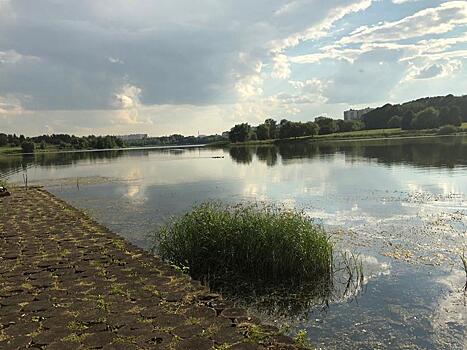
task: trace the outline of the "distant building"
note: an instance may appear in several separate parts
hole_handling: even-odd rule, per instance
[[[374,110],[373,108],[367,108],[358,110],[351,109],[349,110],[344,112],[344,120],[360,120],[362,116]]]
[[[124,141],[137,141],[146,139],[149,136],[146,134],[131,134],[129,135],[117,135],[116,137],[121,140]]]

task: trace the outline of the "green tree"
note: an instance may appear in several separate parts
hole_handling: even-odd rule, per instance
[[[315,122],[319,127],[319,134],[322,135],[327,134],[331,134],[337,131],[337,124],[335,120],[331,118],[325,117],[317,117],[319,118],[315,118]]]
[[[351,131],[351,125],[350,121],[339,119],[336,122],[337,126],[337,130],[340,132],[346,132]]]
[[[403,116],[401,120],[401,128],[404,130],[408,130],[412,129],[412,122],[415,117],[415,113],[411,110],[408,110]]]
[[[304,130],[304,136],[312,136],[317,135],[319,131],[319,127],[316,123],[312,122],[307,122],[303,124]]]
[[[260,124],[257,128],[256,133],[258,141],[259,140],[267,140],[271,138],[269,128],[266,124]]]
[[[363,121],[361,120],[356,120],[352,121],[352,131],[356,131],[365,129],[365,125]]]
[[[400,128],[402,123],[402,118],[399,116],[393,116],[388,122],[388,128]]]
[[[283,119],[280,125],[279,136],[281,139],[298,137],[307,136],[313,136],[317,134],[319,129],[318,124],[311,122],[304,123],[300,122],[294,122]]]
[[[34,153],[35,149],[35,144],[33,142],[29,141],[25,141],[21,144],[22,152],[25,153]]]
[[[233,127],[230,131],[229,138],[231,142],[244,142],[248,141],[250,136],[251,130],[251,126],[247,123],[241,123],[243,124],[238,124]]]
[[[273,119],[269,118],[265,120],[264,124],[268,127],[269,131],[269,137],[272,139],[274,139],[278,137],[277,126],[277,122]]]
[[[415,118],[412,121],[412,128],[417,130],[426,129],[431,129],[438,128],[440,124],[439,117],[439,112],[433,107],[429,107],[416,114]]]
[[[443,125],[447,125],[460,126],[462,122],[461,118],[460,117],[460,107],[456,106],[449,107],[446,106],[441,108],[439,115],[440,123],[441,127]]]
[[[2,146],[6,146],[8,143],[8,136],[6,134],[2,133],[0,133],[0,147]]]

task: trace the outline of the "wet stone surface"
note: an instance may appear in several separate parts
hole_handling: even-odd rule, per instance
[[[194,349],[299,349],[288,336],[280,336],[270,327],[257,325],[257,320],[250,318],[244,310],[236,308],[188,277],[175,270],[157,258],[132,245],[79,211],[40,188],[14,188],[10,196],[0,198],[0,349]]]

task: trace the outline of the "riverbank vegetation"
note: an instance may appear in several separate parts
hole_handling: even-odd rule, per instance
[[[258,205],[248,205],[226,206],[217,202],[200,204],[190,212],[164,226],[156,233],[157,251],[162,258],[181,268],[187,269],[191,276],[204,281],[211,285],[228,282],[237,284],[241,281],[250,281],[256,284],[268,283],[281,284],[297,284],[322,278],[328,279],[331,273],[333,247],[326,232],[303,213],[269,206]]]
[[[258,126],[251,126],[247,123],[238,124],[233,127],[228,134],[231,143],[265,143],[277,140],[284,140],[302,138],[354,137],[362,135],[368,137],[409,136],[431,134],[437,134],[439,129],[449,125],[449,128],[444,128],[440,133],[465,131],[462,123],[467,121],[467,96],[457,97],[449,95],[444,97],[425,98],[398,105],[387,104],[379,108],[374,109],[367,113],[357,120],[344,120],[325,117],[316,117],[313,122],[295,122],[284,119],[278,122],[270,118]]]
[[[197,145],[210,144],[222,142],[226,142],[226,139],[220,135],[210,135],[190,136],[186,136],[178,134],[174,134],[169,136],[153,137],[148,137],[140,140],[126,141],[126,145],[134,147],[157,146],[170,146],[174,145],[178,146],[189,145]]]
[[[25,137],[24,135],[8,134],[0,133],[0,153],[12,153],[16,152],[29,153],[33,153],[38,150],[42,152],[54,150],[75,150],[98,149],[110,149],[123,147],[125,143],[115,136],[94,136],[94,135],[79,137],[73,135],[63,134],[44,135],[33,137]]]
[[[111,149],[129,147],[162,146],[170,146],[193,145],[212,144],[225,142],[228,140],[220,135],[200,136],[185,136],[177,134],[159,137],[149,137],[137,140],[130,140],[124,141],[120,138],[116,136],[96,136],[92,135],[88,136],[78,137],[74,135],[62,134],[43,135],[34,137],[27,137],[20,135],[0,133],[0,153],[26,153],[43,152],[65,150]]]
[[[269,118],[257,126],[252,126],[247,123],[238,124],[221,135],[210,135],[184,136],[179,134],[157,137],[145,137],[138,139],[124,141],[117,136],[88,136],[78,137],[73,135],[61,134],[44,135],[33,137],[27,137],[20,135],[0,133],[0,153],[28,153],[67,150],[109,149],[129,147],[161,146],[200,145],[224,146],[230,143],[271,143],[279,140],[343,138],[369,137],[373,138],[384,137],[396,137],[433,135],[438,134],[445,135],[460,132],[467,132],[467,95],[459,97],[449,95],[445,96],[425,98],[401,104],[388,104],[372,110],[364,115],[358,120],[344,120],[325,117],[316,117],[313,121],[303,122],[284,119],[279,121]]]

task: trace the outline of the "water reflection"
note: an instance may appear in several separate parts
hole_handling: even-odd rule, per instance
[[[90,165],[113,161],[123,157],[134,157],[132,158],[148,157],[150,154],[155,153],[169,157],[186,154],[193,154],[200,151],[196,148],[188,148],[172,150],[173,149],[147,149],[125,150],[89,151],[63,152],[37,153],[33,155],[12,154],[10,155],[0,155],[0,175],[5,177],[14,173],[20,171],[33,167],[73,166],[79,164],[86,164]]]
[[[312,310],[326,311],[332,304],[339,303],[353,299],[357,299],[368,281],[375,276],[374,266],[367,264],[363,265],[365,258],[346,252],[339,252],[334,254],[333,267],[328,274],[322,275],[307,283],[296,285],[270,285],[267,281],[241,282],[242,278],[236,281],[235,285],[224,281],[210,281],[210,287],[242,306],[254,310],[255,314],[259,313],[269,319],[288,321],[292,319],[306,319],[308,313]],[[365,271],[368,266],[368,277]],[[385,270],[385,274],[390,273]]]
[[[352,161],[365,159],[369,161],[373,160],[383,164],[408,164],[419,167],[440,167],[453,168],[460,165],[467,165],[465,154],[467,154],[467,137],[441,137],[439,138],[428,138],[410,139],[331,142],[300,142],[300,141],[257,146],[234,146],[229,149],[229,153],[232,159],[239,163],[248,164],[252,162],[254,154],[260,162],[264,162],[269,166],[276,166],[279,156],[284,164],[288,164],[291,159],[311,159],[339,154],[345,155],[346,159]]]
[[[248,147],[181,149],[175,152],[167,150],[136,150],[51,154],[37,154],[32,157],[0,155],[0,175],[9,175],[9,181],[22,183],[22,172],[27,169],[31,184],[42,184],[59,197],[88,212],[100,222],[142,248],[151,246],[146,236],[158,225],[191,209],[194,204],[210,200],[219,200],[231,203],[261,200],[304,210],[335,233],[338,248],[361,253],[365,280],[356,288],[345,275],[320,289],[315,285],[278,298],[271,298],[266,292],[252,305],[261,313],[292,314],[303,315],[296,329],[307,328],[314,344],[327,348],[363,348],[464,349],[466,330],[462,287],[466,281],[459,256],[467,246],[467,205],[466,200],[467,137],[313,143],[307,142]],[[451,275],[457,276],[452,283],[439,282]],[[80,190],[75,185],[79,177]]]
[[[270,167],[276,166],[279,162],[283,165],[291,164],[296,160],[324,158],[339,155],[345,156],[346,161],[352,162],[364,160],[369,162],[374,161],[381,164],[406,164],[418,167],[430,168],[434,167],[443,168],[453,168],[467,165],[467,137],[446,137],[390,140],[328,142],[295,142],[281,143],[274,145],[246,146],[234,146],[225,150],[236,163],[243,164],[250,164],[256,159]],[[4,177],[35,166],[47,167],[58,166],[72,166],[78,164],[86,164],[90,165],[112,161],[122,157],[136,158],[147,157],[153,154],[170,157],[181,157],[200,156],[204,153],[213,153],[213,149],[185,148],[178,149],[154,149],[122,150],[91,152],[39,153],[32,155],[14,155],[0,156],[0,174]]]

